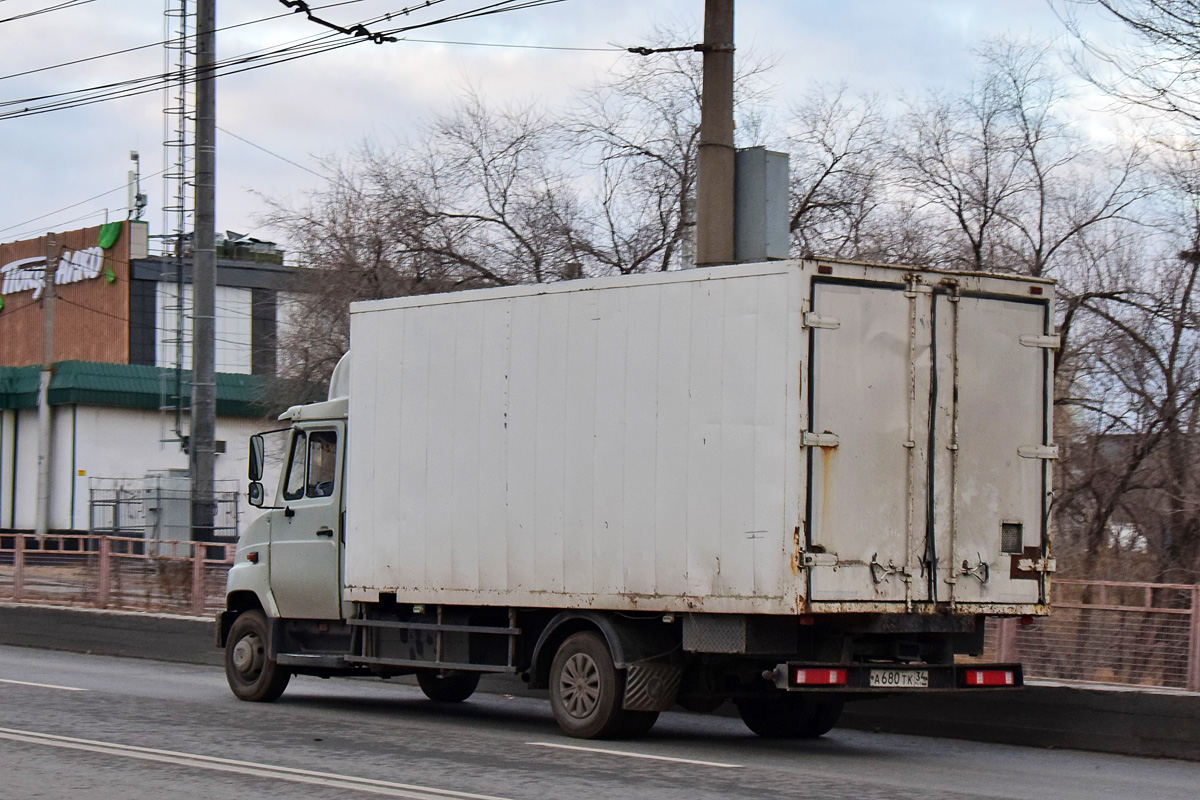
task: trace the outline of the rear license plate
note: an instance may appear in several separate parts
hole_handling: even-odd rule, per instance
[[[870,687],[889,688],[929,688],[929,670],[887,669],[870,670],[869,683]]]

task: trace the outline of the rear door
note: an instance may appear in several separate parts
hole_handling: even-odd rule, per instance
[[[928,397],[929,353],[928,292],[907,291],[904,284],[815,279],[810,313],[806,316],[810,342],[809,375],[810,426],[806,438],[809,481],[807,503],[808,549],[819,566],[809,570],[811,599],[818,601],[904,602],[919,580],[913,533],[914,524],[925,515],[914,499],[924,492],[924,475],[918,467],[926,458],[925,415],[920,413],[916,399]]]
[[[939,366],[937,432],[933,474],[936,488],[934,506],[938,581],[934,589],[938,601],[1001,603],[1034,603],[1040,601],[1042,585],[1038,573],[1012,571],[1013,556],[1032,555],[1035,561],[1044,554],[1048,500],[1048,460],[1056,454],[1049,444],[1050,361],[1056,338],[1047,335],[1051,323],[1048,303],[1041,299],[949,292],[934,296],[937,361]]]
[[[805,435],[808,469],[806,508],[809,596],[814,602],[1036,603],[1045,596],[1039,575],[1011,571],[1014,558],[1044,556],[1049,447],[1050,312],[1047,299],[960,292],[954,278],[931,286],[911,278],[907,284],[817,277],[813,283],[811,311],[805,318],[809,336],[809,428]]]

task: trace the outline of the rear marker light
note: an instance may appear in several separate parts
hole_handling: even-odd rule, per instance
[[[794,677],[795,685],[843,685],[847,683],[847,675],[846,670],[838,669],[796,669]]]
[[[966,675],[966,682],[968,686],[1011,686],[1015,684],[1014,672],[1010,670],[967,670]]]
[[[1038,286],[1030,287],[1029,292],[1032,295],[1042,295],[1043,291],[1042,287]]]
[[[820,265],[818,268],[818,274],[828,275],[833,273],[833,269],[831,266]]]

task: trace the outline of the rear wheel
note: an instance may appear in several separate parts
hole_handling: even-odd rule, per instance
[[[839,700],[814,701],[815,707],[812,714],[799,731],[798,738],[816,738],[824,735],[835,727],[843,710],[843,701]]]
[[[782,693],[778,696],[736,699],[735,704],[743,721],[751,731],[764,738],[816,738],[825,734],[835,726],[840,716],[843,704],[841,700],[808,697],[803,695]]]
[[[224,663],[227,680],[232,691],[241,700],[256,702],[270,702],[279,698],[286,688],[291,676],[290,670],[280,666],[267,655],[267,620],[261,611],[253,610],[241,614],[232,625],[226,642]]]
[[[452,673],[441,676],[431,672],[417,673],[417,682],[426,697],[434,702],[455,703],[465,701],[476,691],[480,678],[479,673],[463,672]]]
[[[650,729],[657,717],[656,712],[631,712],[621,708],[625,678],[615,667],[606,643],[598,634],[589,631],[574,634],[566,639],[559,648],[552,663],[550,677],[550,701],[555,718],[563,732],[577,738],[620,738],[638,735]]]

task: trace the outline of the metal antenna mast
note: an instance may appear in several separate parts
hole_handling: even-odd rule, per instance
[[[160,409],[173,412],[174,441],[186,442],[182,421],[184,400],[183,371],[185,360],[186,303],[183,260],[188,246],[188,233],[193,227],[194,191],[190,170],[195,148],[194,89],[192,78],[195,66],[194,35],[194,20],[189,0],[165,0],[164,19],[164,74],[172,76],[164,89],[163,130],[164,161],[163,190],[163,232],[163,246],[161,254],[164,281],[174,280],[174,298],[161,297],[160,304],[162,340],[157,348],[161,364],[169,352],[174,372],[172,389],[162,386],[160,393]]]

